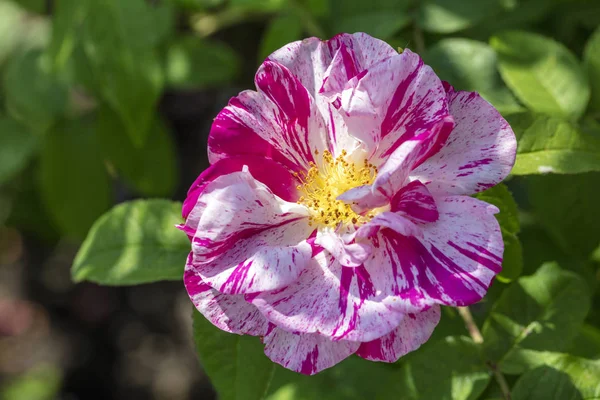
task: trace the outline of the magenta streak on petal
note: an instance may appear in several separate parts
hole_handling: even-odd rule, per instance
[[[474,282],[480,286],[485,290],[487,290],[487,286],[477,278],[471,274],[465,271],[449,258],[438,249],[434,246],[432,246],[431,250],[434,256],[447,265],[453,272],[457,276],[461,276],[463,275]]]
[[[287,139],[292,148],[304,157],[306,161],[315,161],[308,145],[309,141],[309,121],[311,114],[311,101],[310,96],[306,89],[301,84],[298,79],[291,74],[284,66],[270,61],[265,61],[261,67],[255,78],[256,86],[272,100],[279,108],[279,113],[275,117],[286,131]],[[296,121],[300,127],[301,132],[294,132],[294,126]]]
[[[420,222],[435,222],[439,217],[439,213],[434,199],[424,184],[416,180],[411,182],[400,190],[392,199],[390,203],[392,212],[400,211],[407,214],[411,219],[415,219]]]
[[[318,346],[315,345],[314,350],[307,354],[306,359],[302,362],[301,367],[300,373],[307,375],[311,375],[315,373],[319,354],[318,350]]]
[[[283,165],[275,161],[268,158],[251,155],[247,155],[221,159],[202,172],[195,182],[191,185],[186,198],[183,204],[182,214],[185,219],[197,204],[198,198],[208,184],[219,177],[234,172],[241,171],[244,166],[248,166],[250,172],[256,180],[264,184],[276,195],[286,201],[295,202],[298,198],[298,192],[296,188],[298,182],[289,169]]]
[[[358,74],[360,71],[357,70],[357,62],[355,58],[354,52],[351,52],[345,44],[342,44],[339,50],[341,53],[344,66],[346,73],[347,80],[349,80]]]
[[[503,261],[501,256],[499,257],[488,250],[482,247],[477,245],[470,242],[466,242],[466,244],[470,246],[476,250],[477,251],[488,256],[489,257],[494,259],[501,263]]]
[[[429,251],[417,238],[403,236],[387,230],[384,235],[397,251],[397,255],[400,261],[400,267],[410,285],[408,289],[399,289],[398,295],[410,301],[414,305],[419,305],[425,294],[440,303],[447,304],[468,305],[480,299],[477,292],[467,284],[469,280],[485,288],[487,288],[481,281],[459,267],[451,260],[443,254],[433,245]],[[438,283],[434,284],[426,275],[427,269],[435,277]],[[443,298],[445,293],[452,301],[448,302]],[[415,276],[412,266],[420,273]],[[398,273],[397,269],[394,273]]]
[[[347,309],[349,292],[351,283],[354,275],[354,272],[352,268],[342,267],[340,277],[340,292],[338,304],[339,309],[342,314],[345,315]]]
[[[202,264],[208,261],[213,257],[219,256],[233,247],[242,240],[250,237],[265,230],[277,228],[282,226],[302,219],[302,217],[283,221],[277,224],[252,226],[248,228],[242,229],[218,241],[214,241],[204,237],[194,237],[192,243],[203,247],[202,252],[197,251],[197,256],[202,258]]]
[[[495,272],[495,273],[499,273],[503,267],[496,262],[488,259],[480,255],[473,252],[460,247],[451,241],[446,242],[462,254],[478,263]]]
[[[330,107],[328,108],[330,120],[330,128],[331,142],[334,143],[336,142],[336,130],[334,118],[332,109]]]
[[[494,160],[490,158],[483,158],[485,159],[478,160],[458,167],[458,170],[461,170],[475,168],[481,165],[487,165],[493,162]]]
[[[255,131],[256,127],[249,125],[248,122],[239,118],[238,113],[253,113],[241,101],[239,97],[235,97],[229,100],[228,106],[221,111],[214,120],[208,139],[209,160],[214,163],[220,159],[236,156],[249,155],[259,156],[272,159],[284,165],[293,170],[298,170],[298,166],[291,161],[272,145],[258,135]]]
[[[333,330],[332,335],[336,341],[343,339],[356,328],[360,309],[365,301],[375,296],[376,290],[366,269],[364,266],[354,267],[355,268],[346,267],[342,267],[340,279],[340,287],[339,308],[342,316],[337,327]],[[356,279],[360,301],[358,304],[354,304],[352,308],[352,315],[345,331],[338,333],[339,329],[346,319],[348,308],[348,299],[353,279]]]
[[[246,280],[249,271],[252,265],[252,261],[244,262],[238,265],[232,272],[229,277],[221,286],[220,291],[226,291],[229,287],[230,293],[238,293],[242,283]],[[250,287],[253,285],[249,284],[248,286]]]

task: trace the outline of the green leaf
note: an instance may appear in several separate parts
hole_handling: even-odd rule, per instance
[[[0,67],[19,43],[21,38],[22,24],[20,23],[25,15],[24,11],[14,4],[6,1],[0,1]]]
[[[499,32],[514,29],[526,29],[534,25],[535,23],[548,17],[548,15],[558,4],[566,2],[563,0],[504,0],[505,8],[503,12],[499,14],[495,14],[478,21],[477,25],[467,30],[465,34],[470,37],[474,37],[482,40],[486,40],[491,36]]]
[[[515,175],[523,175],[553,173],[579,173],[593,171],[600,171],[600,128],[595,131],[591,129],[583,129],[570,122],[560,118],[542,115],[530,117],[526,112],[525,115],[518,114],[507,117],[517,136],[518,144],[516,161],[511,173]]]
[[[519,277],[523,269],[523,261],[521,245],[517,236],[520,230],[519,219],[517,205],[507,187],[503,184],[499,184],[474,196],[481,200],[494,205],[498,207],[500,211],[496,216],[501,228],[503,238],[505,246],[503,257],[502,270],[497,278],[504,282],[509,282]]]
[[[505,184],[501,183],[474,196],[480,200],[481,200],[494,205],[500,209],[500,213],[496,214],[496,218],[500,224],[502,230],[508,233],[515,234],[520,231],[520,226],[517,205],[511,193]]]
[[[143,135],[149,132],[149,127],[155,112],[155,107],[162,89],[163,79],[161,64],[153,48],[161,37],[155,28],[156,16],[153,9],[142,0],[121,1],[117,0],[109,0],[101,2],[92,1],[88,3],[87,17],[82,26],[81,38],[85,55],[92,69],[96,91],[120,116],[133,143],[140,147],[147,138]]]
[[[85,280],[105,285],[129,285],[167,280],[181,280],[187,256],[190,250],[189,241],[185,234],[174,227],[181,222],[181,203],[157,199],[155,200],[136,200],[120,204],[116,206],[96,221],[78,252],[71,270],[74,281],[79,282]]]
[[[490,374],[481,356],[479,346],[470,339],[465,337],[448,337],[445,339],[425,346],[418,351],[408,356],[401,370],[400,387],[397,393],[402,393],[404,399],[474,400],[484,391],[490,379]]]
[[[312,376],[302,375],[275,365],[275,372],[267,396],[267,400],[362,400],[366,399],[381,400],[394,398],[398,394],[397,370],[383,363],[376,363],[365,360],[357,356],[351,356],[335,366]]]
[[[405,0],[374,0],[367,2],[360,0],[331,0],[331,11],[330,30],[332,34],[347,32],[364,32],[376,37],[383,39],[387,39],[410,23],[411,19],[410,9],[411,1]]]
[[[29,11],[34,13],[43,14],[46,10],[47,4],[45,0],[11,0],[14,2],[18,4],[25,9]]]
[[[89,0],[61,0],[54,3],[52,23],[52,37],[50,42],[46,51],[51,61],[53,69],[59,71],[63,69],[69,61],[75,48],[79,41],[81,36],[80,27],[84,22],[87,15]]]
[[[584,324],[577,335],[568,351],[569,354],[589,359],[600,359],[600,329],[590,324]]]
[[[503,113],[510,113],[523,110],[514,97],[502,81],[497,69],[497,57],[495,51],[486,43],[469,39],[457,38],[443,39],[427,50],[423,57],[424,61],[432,67],[440,78],[449,82],[458,90],[473,91],[479,92],[483,98],[487,100]]]
[[[170,133],[164,123],[158,118],[152,123],[148,134],[143,135],[148,137],[141,147],[135,147],[129,136],[125,134],[125,130],[121,121],[115,112],[105,106],[100,109],[98,120],[98,140],[105,155],[124,179],[140,193],[149,197],[171,197],[177,183],[178,171],[176,160],[175,147]]]
[[[590,294],[586,283],[577,274],[563,270],[556,264],[544,264],[534,275],[520,278],[502,293],[501,297],[495,304],[483,327],[484,349],[490,360],[501,364],[503,360],[525,349],[559,351],[568,347],[578,331],[590,307]]]
[[[53,365],[38,365],[14,379],[7,381],[0,389],[0,397],[4,400],[49,400],[56,399],[59,395],[63,378],[61,369]]]
[[[21,7],[9,1],[4,0],[0,0],[0,67],[15,53],[21,53],[33,49],[38,49],[45,46],[50,36],[49,21],[45,18],[31,16]]]
[[[600,213],[598,213],[598,198],[600,198],[600,173],[596,172],[572,175],[563,175],[551,174],[543,176],[527,176],[527,192],[533,212],[537,219],[545,228],[553,240],[567,254],[586,260],[599,244],[600,240],[597,233],[600,225]]]
[[[111,206],[111,189],[109,179],[99,152],[93,125],[90,120],[63,121],[52,128],[45,137],[41,153],[40,175],[41,181],[41,195],[49,214],[63,233],[77,239],[83,238],[95,220]]]
[[[303,27],[302,22],[297,14],[290,13],[280,15],[271,20],[267,26],[261,40],[259,55],[259,62],[261,62],[274,51],[291,42],[301,39]]]
[[[0,185],[12,178],[25,167],[37,148],[38,138],[25,127],[11,118],[0,115]]]
[[[275,369],[275,364],[264,355],[263,346],[259,338],[245,335],[238,335],[225,332],[215,327],[198,312],[194,309],[193,318],[193,332],[197,353],[203,368],[217,391],[221,400],[260,400],[265,398]]]
[[[508,31],[491,38],[490,43],[499,55],[499,69],[503,79],[509,87],[522,102],[534,111],[571,119],[578,119],[585,111],[590,95],[590,89],[587,77],[575,56],[563,45],[549,38],[537,34],[520,31]]]
[[[600,398],[600,381],[598,377],[600,373],[600,361],[589,360],[566,354],[541,351],[526,350],[521,352],[506,364],[506,373],[519,374],[527,371],[517,382],[513,390],[514,399],[527,399],[531,398],[543,400],[550,399],[560,400],[565,399],[595,399]],[[538,390],[537,397],[525,397],[529,393],[533,393],[534,389]],[[541,383],[546,383],[547,388],[554,388],[554,392],[545,389]],[[564,392],[574,394],[574,397],[568,397]],[[561,394],[560,390],[564,390],[562,397],[556,395]],[[547,397],[538,396],[545,393]]]
[[[240,61],[236,53],[227,45],[215,42],[204,41],[194,36],[181,36],[170,43],[166,54],[165,71],[167,85],[179,89],[190,89],[219,86],[234,80],[240,72]]]
[[[68,93],[66,88],[50,71],[48,64],[41,51],[31,50],[12,59],[8,65],[3,78],[3,84],[5,91],[7,108],[11,115],[33,129],[39,131],[45,131],[55,122],[66,109]]]
[[[570,377],[566,374],[554,368],[547,366],[542,366],[525,374],[518,380],[513,389],[511,398],[514,400],[561,400],[565,399],[576,400],[584,400],[577,388],[573,384]]]
[[[591,97],[589,107],[592,112],[600,112],[600,25],[594,32],[588,41],[585,48],[584,55],[584,65],[587,71],[591,88]]]
[[[426,31],[437,33],[450,33],[465,29],[475,24],[485,18],[500,13],[505,7],[506,1],[500,0],[473,0],[469,1],[465,0],[426,0],[419,3],[421,4],[418,12],[417,23]]]

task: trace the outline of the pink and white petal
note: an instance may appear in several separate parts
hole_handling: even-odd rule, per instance
[[[375,65],[356,81],[356,85],[351,85],[342,92],[341,107],[350,134],[365,143],[376,143],[375,147],[371,148],[371,162],[378,167],[404,142],[431,130],[449,115],[446,93],[441,82],[430,67],[423,64],[419,56],[406,49],[402,54],[398,54]]]
[[[249,155],[247,156],[236,156],[219,160],[202,172],[191,186],[183,203],[182,212],[184,219],[188,216],[196,204],[199,196],[203,191],[207,184],[219,177],[230,173],[242,171],[243,167],[247,166],[250,172],[255,179],[265,185],[277,196],[286,201],[294,202],[299,198],[297,189],[298,181],[293,175],[290,170],[281,164],[268,158]]]
[[[220,159],[243,155],[253,155],[271,158],[276,161],[295,171],[305,170],[309,168],[309,163],[314,161],[313,155],[315,150],[322,151],[329,147],[325,127],[325,123],[312,97],[296,78],[284,66],[267,61],[258,70],[255,79],[259,92],[243,91],[238,96],[231,99],[227,107],[219,113],[212,126],[208,141],[209,160],[212,164]]]
[[[272,53],[267,59],[286,66],[301,82],[315,98],[323,85],[327,70],[339,48],[343,45],[348,51],[350,57],[346,58],[346,62],[352,62],[343,70],[335,70],[347,76],[353,71],[360,72],[398,53],[390,45],[383,41],[372,37],[364,33],[356,33],[354,34],[340,34],[327,41],[322,41],[315,37],[291,43]]]
[[[200,313],[218,328],[227,332],[238,334],[246,334],[254,336],[264,336],[267,332],[268,322],[255,306],[245,301],[243,295],[229,295],[220,293],[202,281],[202,280],[196,273],[191,263],[191,253],[184,274],[184,283],[189,296],[191,300]]]
[[[273,134],[263,135],[259,134],[264,139],[298,164],[308,168],[308,162],[314,162],[314,155],[317,150],[321,155],[325,149],[332,150],[325,132],[325,122],[315,103],[314,98],[296,77],[283,65],[270,61],[265,61],[258,70],[255,77],[255,81],[258,91],[266,96],[276,107],[269,116],[271,124],[278,130]]]
[[[193,262],[197,273],[202,277],[203,281],[221,292],[233,294],[275,289],[283,286],[296,279],[312,255],[311,246],[306,241],[313,229],[308,224],[307,211],[305,207],[294,203],[288,203],[277,197],[263,184],[253,179],[248,170],[222,176],[207,184],[196,205],[187,218],[184,229],[187,232],[195,232],[192,240]]]
[[[270,144],[259,135],[256,131],[267,129],[264,125],[264,117],[253,116],[246,103],[258,96],[257,92],[245,91],[230,99],[228,104],[216,117],[212,125],[207,144],[209,162],[213,164],[222,159],[237,156],[255,156],[272,159],[293,170],[301,169],[285,156],[274,146]]]
[[[334,256],[337,261],[344,267],[358,267],[370,256],[372,249],[368,243],[355,242],[353,234],[340,235],[340,234],[331,229],[318,229],[314,244],[322,247]]]
[[[516,155],[516,138],[510,126],[494,107],[476,93],[449,91],[450,112],[455,120],[455,126],[442,149],[418,167],[411,175],[414,179],[418,179],[427,185],[429,190],[434,194],[451,195],[467,195],[482,191],[499,183],[508,175],[514,164]]]
[[[451,196],[437,199],[439,218],[436,222],[420,225],[422,237],[406,236],[389,229],[381,230],[375,243],[374,257],[366,262],[364,266],[371,277],[375,287],[390,296],[399,296],[401,301],[393,303],[390,307],[407,312],[418,312],[435,304],[442,304],[452,306],[466,306],[479,301],[485,294],[494,276],[500,272],[503,252],[503,242],[499,226],[494,214],[498,212],[497,208],[484,202],[465,196]]]
[[[337,85],[341,85],[344,79],[348,80],[359,73],[388,58],[397,54],[395,50],[385,42],[363,33],[340,34],[327,41],[321,41],[316,38],[311,38],[289,44],[270,55],[267,59],[286,66],[300,81],[313,97],[327,125],[327,129],[333,148],[332,152],[336,156],[344,149],[350,151],[358,146],[356,139],[349,135],[342,117],[337,110],[330,102],[330,98],[321,94],[321,90],[326,82],[338,82]],[[336,62],[337,66],[331,67],[335,57],[342,63]],[[339,100],[334,102],[339,109]],[[340,51],[343,46],[344,50]]]
[[[403,214],[386,211],[378,214],[367,223],[359,227],[356,234],[356,237],[361,238],[372,238],[381,228],[388,228],[404,236],[410,236],[421,237],[423,236],[421,228]]]
[[[362,185],[348,190],[337,197],[336,199],[351,205],[352,210],[359,214],[363,214],[370,210],[383,206],[389,202],[389,199],[382,193],[373,191],[372,185]]]
[[[292,332],[319,333],[333,340],[370,341],[387,334],[399,324],[404,315],[401,311],[391,310],[387,307],[364,267],[347,268],[341,266],[329,253],[325,251],[314,256],[312,264],[308,265],[297,280],[282,290],[260,293],[250,299],[259,309],[268,320],[283,329]]]
[[[424,184],[417,180],[411,182],[402,188],[392,199],[390,204],[392,212],[399,212],[407,216],[414,221],[422,223],[434,222],[439,218],[439,214],[435,200]]]
[[[412,170],[426,159],[439,148],[440,144],[445,141],[445,136],[452,126],[451,117],[445,117],[431,131],[427,131],[414,138],[403,142],[387,159],[378,171],[376,178],[371,186],[361,186],[351,189],[336,198],[351,205],[354,211],[361,214],[368,210],[388,204],[403,187],[408,184],[410,174]]]
[[[228,242],[217,250],[222,253],[218,256],[214,257],[215,250],[210,248],[205,251],[203,248],[207,242],[194,240],[193,244],[195,268],[204,281],[221,292],[230,294],[253,293],[280,289],[296,281],[309,262],[312,252],[312,246],[306,241],[312,228],[308,227],[305,218],[285,223],[281,226],[269,228],[245,237],[241,236],[234,237],[235,242]]]
[[[325,369],[330,368],[356,352],[360,345],[358,342],[344,341],[333,341],[323,336],[316,333],[291,333],[279,328],[275,327],[264,337],[265,353],[270,359],[288,369],[307,375],[313,375]]]
[[[395,362],[401,357],[417,349],[429,339],[440,319],[440,307],[436,305],[427,310],[416,314],[408,314],[396,329],[388,334],[380,338],[370,342],[362,343],[356,354],[365,359],[372,361],[381,361],[391,363]]]
[[[386,160],[383,165],[379,170],[373,185],[372,191],[381,193],[390,199],[403,187],[407,184],[411,171],[437,151],[446,140],[448,134],[452,128],[453,122],[451,117],[446,116],[433,127],[431,131],[426,131],[411,139],[402,142]]]

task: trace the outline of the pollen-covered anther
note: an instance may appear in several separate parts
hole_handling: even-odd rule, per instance
[[[360,215],[354,212],[350,205],[338,200],[337,197],[348,190],[358,186],[371,184],[375,178],[377,171],[376,167],[371,164],[366,160],[361,164],[355,164],[347,160],[348,153],[344,150],[336,158],[326,149],[322,156],[322,164],[318,166],[312,162],[308,171],[294,174],[301,184],[297,186],[302,195],[297,202],[308,207],[311,212],[309,219],[310,225],[336,227],[340,224],[362,225],[373,217],[371,213]]]

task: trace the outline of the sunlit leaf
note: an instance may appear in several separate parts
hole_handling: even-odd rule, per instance
[[[584,55],[584,64],[586,68],[590,82],[591,90],[590,109],[593,111],[600,112],[600,25],[592,35],[586,45]]]
[[[106,285],[128,285],[168,280],[181,280],[187,256],[190,250],[190,243],[185,234],[174,227],[181,222],[181,203],[164,200],[136,200],[116,206],[97,220],[87,236],[76,257],[71,271],[73,279],[77,282],[86,280]]]
[[[505,8],[505,1],[499,0],[484,0],[476,1],[454,0],[423,0],[420,4],[417,22],[424,30],[437,33],[450,33],[465,29],[475,24],[485,18],[499,13]]]
[[[590,88],[586,74],[576,58],[569,49],[549,38],[533,33],[521,31],[512,31],[502,33],[491,38],[490,43],[498,54],[500,72],[505,82],[520,100],[532,110],[554,116],[575,119],[582,115],[587,105],[590,95]]]
[[[519,374],[527,371],[517,382],[513,390],[514,398],[519,400],[528,399],[551,400],[574,399],[595,399],[600,398],[600,381],[598,377],[600,373],[600,361],[581,358],[572,355],[542,351],[524,350],[508,359],[504,367],[506,373]]]
[[[516,133],[518,141],[518,147],[516,161],[511,173],[517,175],[541,174],[550,173],[579,173],[593,171],[600,171],[600,127],[596,131],[589,129],[583,129],[579,126],[564,119],[543,115],[533,116],[527,115],[508,115],[508,120]]]
[[[497,57],[495,51],[486,43],[469,39],[457,38],[443,39],[427,50],[423,57],[424,61],[432,67],[441,79],[447,81],[458,90],[476,91],[503,113],[512,113],[523,109],[502,81],[497,70]]]
[[[560,269],[557,264],[545,264],[533,275],[520,278],[503,292],[501,297],[495,304],[483,328],[484,348],[489,359],[502,365],[503,360],[513,356],[524,349],[559,351],[566,349],[577,333],[590,307],[590,292],[584,280],[574,273]]]

